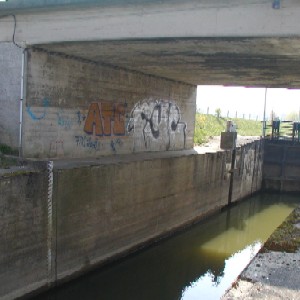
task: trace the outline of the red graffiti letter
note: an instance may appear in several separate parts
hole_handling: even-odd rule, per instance
[[[85,122],[84,131],[89,134],[93,134],[93,133],[95,129],[95,135],[100,136],[104,135],[103,134],[102,120],[98,103],[91,103],[89,109],[87,117]]]
[[[105,136],[109,136],[112,134],[111,129],[111,123],[113,116],[113,104],[111,103],[101,103],[101,112],[103,120],[103,128],[104,134]]]
[[[118,136],[125,135],[125,105],[121,103],[117,104],[116,104],[115,110],[114,121],[114,134]]]

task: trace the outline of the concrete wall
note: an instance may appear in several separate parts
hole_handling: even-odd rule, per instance
[[[257,142],[246,144],[237,148],[236,156],[236,160],[234,173],[233,188],[233,202],[237,200],[248,196],[252,194],[253,192],[258,191],[262,188],[262,172],[263,160],[264,146],[262,140],[255,141]]]
[[[33,173],[0,178],[0,232],[0,298],[8,299],[33,291],[42,286],[46,287],[57,280],[66,280],[85,272],[99,264],[135,249],[183,226],[190,224],[219,209],[227,204],[230,178],[229,173],[230,168],[231,152],[222,152],[199,154],[193,150],[145,153],[117,156],[85,161],[55,161],[53,173],[50,164],[41,171]],[[259,190],[261,185],[261,148],[260,140],[239,149],[232,201],[236,201]]]
[[[193,148],[194,120],[196,105],[196,87],[194,86],[110,67],[95,64],[57,55],[34,51],[28,51],[28,68],[26,106],[24,110],[24,125],[23,152],[26,157],[95,157],[108,154],[187,149]]]
[[[129,249],[168,232],[227,204],[228,190],[227,180],[223,178],[226,171],[226,155],[223,151],[216,154],[194,155],[176,157],[147,159],[137,155],[129,162],[125,164],[97,165],[89,168],[65,169],[55,170],[58,184],[57,189],[57,272],[58,280],[70,275],[77,271],[81,272],[113,255]]]
[[[42,286],[46,286],[49,280],[48,273],[48,205],[47,201],[48,193],[48,181],[47,172],[37,170],[29,172],[21,172],[0,176],[0,299],[14,299],[25,294],[37,289]]]
[[[0,43],[0,103],[1,107],[0,112],[0,143],[6,144],[17,149],[18,146],[19,132],[19,105],[21,85],[21,72],[22,50],[17,47],[12,43]]]
[[[265,144],[264,166],[263,171],[263,189],[269,191],[292,192],[300,192],[300,144],[293,144],[288,141],[267,141],[266,139]]]

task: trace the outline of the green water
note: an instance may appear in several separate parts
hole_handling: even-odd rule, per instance
[[[178,299],[191,300],[202,299],[206,300],[213,299],[219,299],[257,252],[261,245],[283,221],[299,203],[299,196],[275,195],[259,195],[240,203],[235,206],[209,218],[186,231],[124,260],[94,272],[48,293],[42,295],[35,299],[50,299],[61,300],[65,299],[134,300],[173,300]]]

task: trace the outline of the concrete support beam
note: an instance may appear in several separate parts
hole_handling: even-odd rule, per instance
[[[273,9],[271,0],[259,1],[255,0],[245,1],[232,0],[228,1],[190,1],[165,1],[137,4],[122,4],[111,6],[74,6],[50,9],[46,7],[36,11],[13,11],[17,20],[15,39],[18,43],[28,45],[47,43],[55,43],[69,41],[93,41],[110,40],[168,38],[180,37],[184,38],[191,37],[258,37],[299,36],[300,30],[299,16],[300,12],[300,7],[298,3],[292,0],[285,0],[280,9]],[[15,24],[11,15],[0,19],[0,41],[11,41]],[[4,15],[5,11],[0,13]]]

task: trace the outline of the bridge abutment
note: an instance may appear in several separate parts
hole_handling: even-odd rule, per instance
[[[70,57],[30,49],[27,51],[26,96],[24,106],[23,151],[25,157],[48,158],[95,157],[103,155],[136,153],[141,152],[191,149],[193,145],[194,124],[196,105],[196,86],[190,85],[109,66],[94,63]]]

